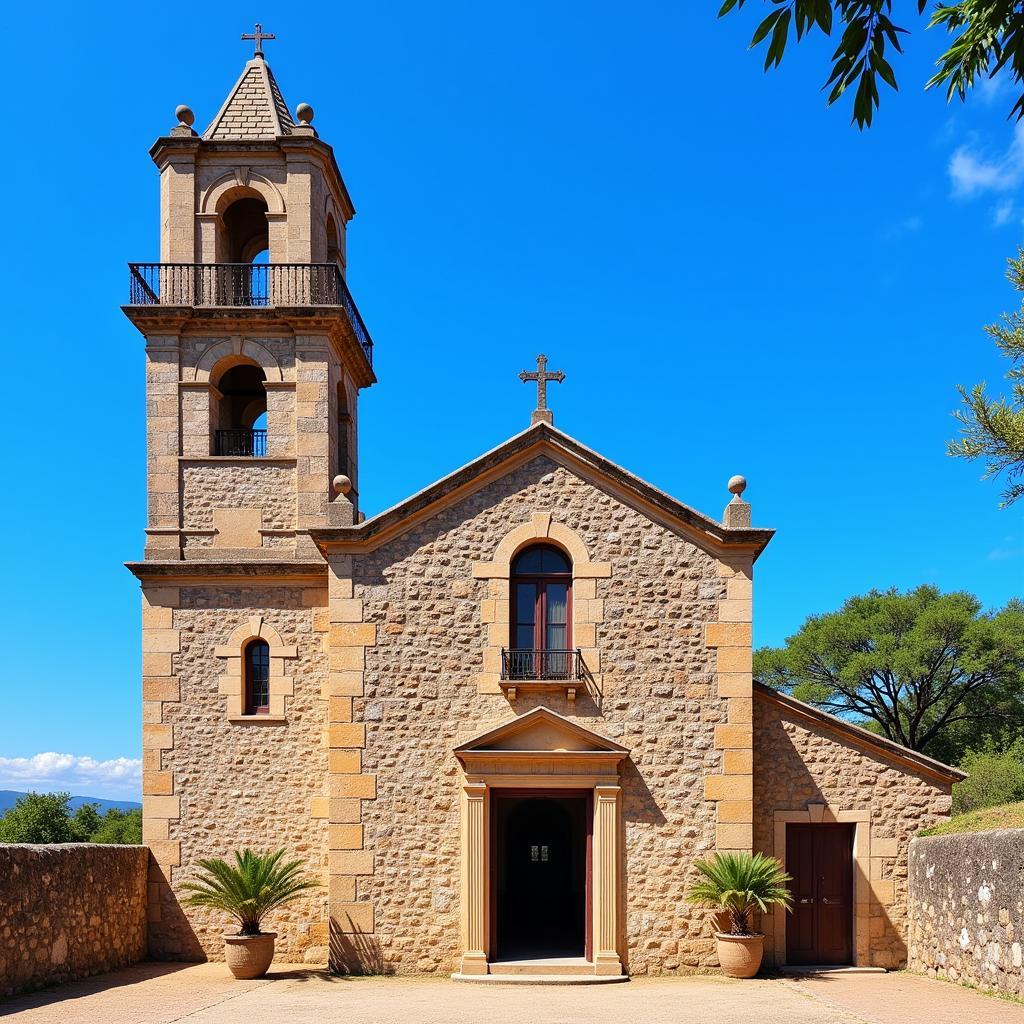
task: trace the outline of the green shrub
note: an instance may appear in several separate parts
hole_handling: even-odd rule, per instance
[[[985,808],[1024,800],[1024,740],[1018,739],[1006,749],[997,751],[992,744],[978,751],[968,751],[961,762],[960,766],[970,777],[954,786],[952,812],[957,815]]]

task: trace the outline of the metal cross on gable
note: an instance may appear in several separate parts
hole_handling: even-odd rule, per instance
[[[254,33],[244,33],[241,37],[242,41],[251,40],[255,41],[255,49],[254,56],[264,57],[262,46],[263,41],[276,39],[275,34],[267,33],[263,33],[261,23],[256,23]]]
[[[553,417],[547,406],[547,386],[548,382],[562,383],[565,379],[565,374],[560,370],[551,373],[547,372],[547,358],[543,353],[537,356],[537,370],[529,372],[524,370],[518,376],[523,383],[536,382],[537,388],[537,407],[531,416],[531,425],[540,422],[553,423]]]

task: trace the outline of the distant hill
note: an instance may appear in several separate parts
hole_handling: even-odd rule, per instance
[[[86,803],[94,803],[99,805],[99,812],[104,813],[109,809],[129,810],[141,808],[141,803],[130,801],[116,801],[93,797],[83,796],[72,796],[70,802],[71,809],[76,809]],[[10,808],[14,806],[18,798],[27,794],[21,792],[0,790],[0,816]]]

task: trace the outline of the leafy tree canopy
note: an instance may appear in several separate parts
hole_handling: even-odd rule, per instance
[[[922,586],[906,593],[873,591],[847,600],[839,611],[810,617],[783,648],[765,648],[755,652],[754,671],[756,679],[830,712],[860,721],[904,746],[956,763],[964,748],[952,749],[948,737],[959,735],[960,741],[997,729],[1019,730],[1024,721],[1024,604],[1015,599],[997,613],[983,613],[976,597],[962,592],[942,594],[933,586]]]
[[[10,808],[0,819],[0,842],[21,843],[65,843],[82,841],[80,833],[76,829],[69,810],[70,793],[45,794],[30,793],[18,799],[14,807]]]
[[[71,812],[69,793],[41,794],[33,792],[18,798],[16,804],[0,817],[0,842],[15,843],[61,843],[84,842],[130,844],[140,844],[142,839],[141,810],[136,809],[127,811],[111,808],[101,817],[95,804],[88,803]]]
[[[948,454],[970,460],[982,459],[985,464],[984,478],[991,478],[1006,472],[1007,485],[1002,495],[1002,507],[1007,507],[1024,494],[1024,301],[1018,311],[1004,315],[999,323],[987,326],[985,330],[1012,364],[1006,375],[1011,387],[1010,397],[988,398],[984,381],[968,391],[963,385],[958,388],[962,399],[962,408],[953,414],[961,425],[961,438],[948,444]],[[1007,277],[1018,292],[1024,293],[1024,248],[1019,248],[1017,257],[1008,260]]]
[[[764,45],[766,69],[780,65],[790,37],[799,41],[815,33],[839,39],[831,60],[831,72],[824,85],[830,106],[855,85],[852,120],[861,130],[871,124],[874,111],[879,105],[878,80],[895,90],[899,87],[889,59],[893,52],[902,53],[900,38],[908,31],[891,20],[893,0],[769,0],[773,9],[756,27],[750,46]],[[939,3],[932,12],[928,27],[944,28],[952,38],[926,88],[945,86],[948,98],[965,96],[981,77],[992,77],[1003,69],[1019,87],[1024,81],[1024,7],[1008,0],[961,0],[955,3]],[[724,0],[718,16],[742,9],[748,0]],[[1024,86],[1010,113],[1020,119],[1024,114]],[[905,7],[923,16],[928,0],[912,0]]]

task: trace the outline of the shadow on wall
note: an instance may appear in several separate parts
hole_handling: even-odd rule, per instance
[[[150,856],[149,875],[150,890],[159,892],[159,902],[155,908],[150,904],[149,946],[148,953],[150,958],[163,961],[204,962],[209,959],[191,923],[185,913],[176,895],[155,859]]]
[[[333,917],[330,922],[329,957],[329,968],[331,972],[342,974],[367,975],[393,975],[395,971],[394,966],[387,962],[379,943],[373,935],[359,930],[343,933]]]

